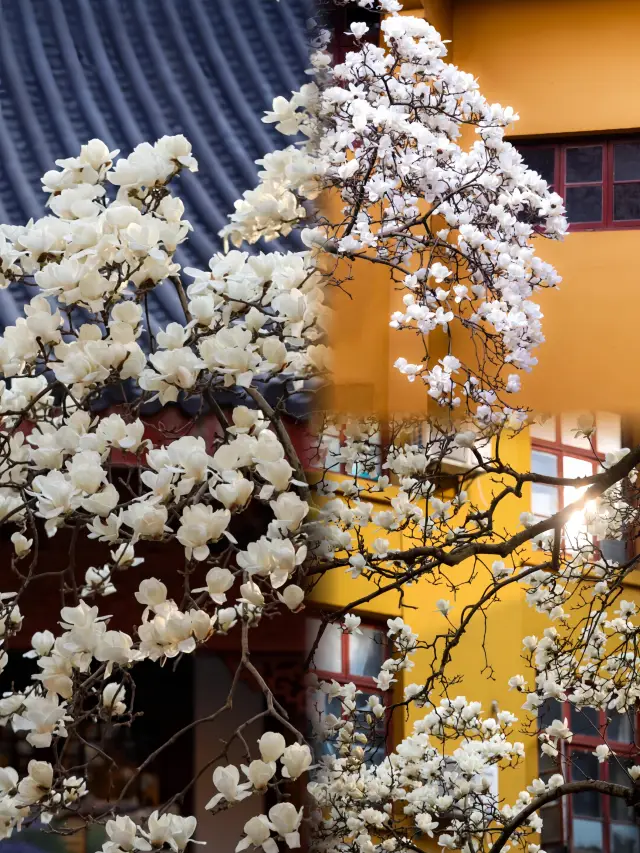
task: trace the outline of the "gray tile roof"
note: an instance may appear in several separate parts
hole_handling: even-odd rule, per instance
[[[201,171],[182,177],[179,191],[195,230],[178,258],[183,265],[205,266],[220,244],[217,234],[237,198],[257,181],[255,160],[285,140],[259,118],[277,94],[287,94],[307,79],[306,19],[312,14],[313,0],[55,0],[0,0],[0,222],[19,224],[43,214],[45,197],[38,178],[59,158],[77,154],[82,143],[96,136],[126,153],[141,140],[153,141],[165,134],[183,133],[191,140]],[[180,315],[173,288],[159,288],[153,308],[154,320],[161,325]],[[20,293],[0,290],[0,327],[14,321],[20,308]]]

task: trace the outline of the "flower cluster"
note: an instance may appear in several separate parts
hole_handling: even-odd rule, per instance
[[[422,18],[401,15],[398,0],[356,0],[383,13],[381,47],[362,41],[367,25],[351,24],[354,49],[332,69],[326,37],[320,33],[311,60],[311,81],[289,98],[278,97],[263,120],[297,141],[260,159],[259,183],[238,202],[221,236],[237,248],[213,256],[207,269],[181,269],[175,253],[192,229],[172,182],[198,166],[187,139],[177,135],[138,145],[126,158],[94,139],[42,177],[49,213],[25,225],[0,225],[0,287],[28,286],[31,296],[21,317],[0,336],[0,522],[10,529],[13,590],[0,594],[0,671],[41,576],[40,538],[68,537],[71,554],[60,580],[59,630],[36,632],[29,653],[38,670],[27,686],[13,686],[0,698],[0,723],[56,757],[56,764],[32,760],[23,779],[13,768],[0,769],[0,838],[32,821],[68,815],[88,791],[84,777],[66,772],[62,757],[73,742],[85,744],[83,724],[129,725],[137,714],[131,672],[140,661],[163,663],[198,650],[217,634],[236,637],[241,654],[224,714],[243,675],[251,676],[265,695],[265,710],[252,721],[241,721],[231,739],[243,745],[244,763],[230,764],[228,743],[214,763],[209,811],[216,812],[268,791],[274,805],[248,819],[236,850],[299,848],[303,821],[308,820],[315,849],[375,853],[415,850],[427,834],[444,847],[470,853],[514,842],[537,853],[538,801],[564,794],[564,777],[536,780],[511,803],[498,799],[491,776],[522,762],[524,746],[511,738],[516,719],[508,710],[486,715],[479,703],[452,694],[448,663],[469,622],[514,582],[547,625],[541,637],[525,637],[526,674],[509,680],[533,714],[549,699],[571,700],[577,707],[628,712],[639,700],[637,605],[618,597],[625,575],[634,564],[608,560],[597,539],[619,538],[638,524],[637,451],[610,452],[571,510],[582,518],[578,534],[567,512],[545,521],[524,511],[518,532],[505,532],[499,511],[537,475],[517,471],[501,455],[501,444],[524,429],[526,411],[510,402],[544,337],[535,292],[558,285],[559,275],[533,250],[535,234],[559,240],[567,229],[561,200],[504,137],[517,117],[510,108],[485,101],[474,77],[446,62],[446,46]],[[420,639],[400,617],[386,624],[391,653],[375,677],[377,694],[363,698],[355,683],[314,682],[315,695],[340,713],[316,712],[310,744],[296,729],[249,657],[251,629],[285,610],[301,611],[308,587],[334,569],[371,585],[368,600],[425,579],[445,589],[434,605],[434,638]],[[394,365],[441,414],[428,420],[326,417],[316,436],[317,502],[290,432],[287,405],[293,393],[315,390],[330,378],[328,288],[347,289],[355,261],[385,266],[395,302],[389,325],[398,332],[447,341],[444,348],[426,346],[418,364],[400,355]],[[96,818],[106,826],[104,853],[185,849],[196,831],[196,819],[163,809],[136,823],[115,802]],[[119,593],[121,577],[135,574],[136,623],[120,631],[94,601]],[[160,329],[150,322],[150,298],[162,288],[174,290],[184,316]],[[148,424],[148,404],[167,409],[178,402],[196,414],[176,431]],[[417,712],[412,732],[384,755],[385,726],[395,709]],[[538,732],[542,752],[557,759],[573,734],[560,717]],[[294,252],[249,253],[241,247],[297,230],[305,249]],[[161,579],[150,572],[147,542],[162,543],[173,562]],[[484,578],[486,586],[477,599],[456,610],[458,587]],[[336,222],[312,206],[327,189],[341,200]],[[348,606],[336,618],[347,635],[361,632],[360,617]],[[307,780],[311,807],[291,803],[291,782]],[[266,726],[257,744],[248,744],[243,728],[260,719]],[[481,499],[473,481],[483,474],[492,495]],[[613,752],[605,742],[594,751],[600,763]],[[87,546],[110,556],[87,561]],[[592,437],[593,425],[583,421],[580,435]],[[288,736],[270,729],[272,718]]]
[[[22,226],[0,225],[0,286],[27,285],[33,294],[22,315],[0,337],[0,521],[10,527],[17,591],[1,594],[0,617],[3,644],[21,630],[23,607],[46,574],[38,559],[40,535],[52,538],[73,530],[73,544],[93,539],[110,557],[98,565],[72,561],[61,579],[60,632],[36,632],[29,654],[39,667],[32,683],[2,697],[2,722],[39,750],[78,738],[87,717],[111,725],[127,724],[135,713],[127,686],[130,669],[143,660],[159,662],[193,652],[213,635],[247,630],[284,607],[295,612],[303,606],[309,488],[286,425],[286,399],[328,371],[328,350],[324,341],[329,314],[323,295],[324,280],[310,251],[253,255],[239,250],[213,256],[207,270],[181,270],[174,253],[192,229],[171,186],[183,171],[198,171],[189,142],[183,136],[164,137],[153,144],[142,143],[124,158],[97,139],[83,145],[78,156],[59,161],[41,180],[48,197],[48,215]],[[60,812],[85,789],[53,765],[42,795],[25,802],[12,792],[28,786],[10,776],[2,833],[9,835],[26,817]],[[152,819],[144,832],[122,817],[108,823],[107,853],[161,846],[182,850],[196,827],[167,814]],[[115,630],[92,600],[117,594],[122,574],[135,571],[141,574],[135,596],[143,611],[131,633]],[[173,599],[166,583],[148,573],[142,551],[149,540],[178,546],[186,580]],[[162,407],[187,400],[199,410],[192,423],[178,433],[148,428],[144,407],[157,400]],[[159,287],[176,290],[184,318],[159,329],[150,323],[149,298]],[[283,755],[282,779],[294,779],[308,766],[291,745]],[[245,513],[265,519],[252,538],[246,535]],[[282,399],[267,401],[269,381],[277,379]],[[284,826],[286,819],[277,811],[269,826]],[[123,402],[104,411],[109,398]],[[0,667],[9,660],[3,649]]]
[[[489,103],[480,94],[476,78],[446,62],[446,48],[436,30],[422,18],[393,14],[382,20],[383,48],[360,40],[366,29],[356,24],[350,29],[355,43],[342,64],[331,68],[328,50],[321,37],[311,62],[316,79],[287,100],[279,96],[265,119],[286,135],[302,134],[309,139],[302,145],[292,145],[265,158],[259,186],[244,195],[223,234],[237,244],[289,232],[293,219],[305,219],[304,204],[322,189],[335,189],[344,205],[338,222],[324,222],[302,231],[303,241],[325,254],[386,264],[402,302],[391,318],[392,328],[422,336],[439,328],[461,340],[472,334],[482,340],[478,362],[463,362],[450,351],[438,362],[428,355],[417,365],[400,356],[394,366],[412,382],[419,378],[439,405],[453,409],[465,402],[481,425],[511,417],[511,408],[500,399],[519,390],[520,380],[514,369],[529,370],[537,362],[533,351],[543,341],[540,309],[532,298],[539,289],[556,286],[560,279],[553,268],[536,256],[531,239],[537,232],[558,240],[567,229],[562,201],[504,137],[518,117],[511,108]],[[469,145],[461,131],[464,126],[474,127],[476,138]],[[333,272],[342,284],[352,275]]]

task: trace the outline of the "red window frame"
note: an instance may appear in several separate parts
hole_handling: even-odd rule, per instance
[[[592,473],[597,473],[599,465],[604,461],[605,455],[591,449],[582,448],[562,442],[562,432],[561,417],[552,415],[555,425],[555,440],[548,440],[536,437],[531,437],[531,450],[554,455],[557,460],[557,471],[555,476],[563,478],[563,456],[570,456],[592,463]],[[551,487],[557,489],[558,495],[558,510],[563,507],[562,492],[563,486]],[[535,516],[540,519],[545,516]]]
[[[329,681],[333,680],[341,684],[353,683],[357,689],[367,693],[377,695],[385,707],[389,707],[391,691],[382,691],[377,685],[373,677],[353,674],[350,669],[350,641],[352,634],[343,630],[340,640],[341,660],[341,670],[325,670],[314,667],[310,670],[322,680]],[[381,647],[381,661],[385,660],[390,654],[389,641],[384,623],[362,619],[360,628],[379,632],[382,638]],[[385,714],[384,720],[386,729],[385,742],[385,750],[387,754],[393,741],[392,734],[391,718],[389,714]],[[317,613],[310,613],[309,619],[320,620],[321,616]]]
[[[619,143],[640,143],[640,135],[636,134],[632,136],[599,137],[599,136],[571,138],[562,141],[540,138],[533,140],[510,140],[523,156],[526,163],[526,151],[554,148],[554,180],[550,187],[564,198],[567,187],[590,186],[602,186],[602,217],[600,221],[586,222],[570,222],[569,226],[571,231],[615,230],[635,229],[640,228],[640,219],[628,220],[615,220],[613,216],[615,186],[624,183],[640,183],[640,179],[636,180],[614,180],[614,146]],[[566,153],[569,148],[602,146],[602,181],[566,182]]]
[[[326,680],[332,679],[342,684],[353,683],[360,689],[381,694],[382,692],[377,686],[373,677],[353,674],[350,669],[350,641],[352,634],[343,630],[341,638],[341,659],[342,665],[341,670],[323,670],[315,668],[312,670],[318,677]],[[383,638],[381,645],[382,651],[382,661],[388,656],[388,639],[383,624],[362,620],[360,628],[379,632]],[[310,617],[318,619],[318,615]]]
[[[603,711],[598,711],[598,734],[590,735],[574,733],[570,744],[563,742],[561,753],[557,760],[558,772],[563,768],[565,779],[569,781],[580,781],[584,776],[574,770],[573,756],[580,753],[592,754],[597,746],[606,742],[620,759],[634,760],[636,764],[640,753],[640,714],[637,710],[634,716],[634,740],[629,742],[614,741],[602,736],[606,732],[607,714]],[[574,852],[573,837],[574,803],[573,796],[568,796],[557,804],[561,809],[561,838],[544,841],[545,849],[555,850],[560,845],[570,853]],[[611,817],[611,797],[605,794],[600,794],[600,815],[594,817],[582,814],[575,816],[581,820],[590,820],[602,824],[603,841],[601,849],[603,853],[610,853]],[[576,707],[569,701],[560,703],[559,716],[569,721],[569,727],[573,732],[572,721],[572,710]],[[608,781],[610,774],[610,765],[607,761],[598,765],[598,780]],[[540,775],[551,776],[551,770],[540,771]],[[628,825],[636,825],[640,837],[640,821]],[[618,713],[614,711],[608,718],[612,719]],[[544,818],[544,807],[540,814]],[[618,819],[615,823],[625,823]]]
[[[561,416],[552,416],[555,426],[555,437],[554,441],[535,437],[531,437],[531,452],[538,451],[556,456],[557,466],[556,476],[561,479],[564,475],[563,464],[563,457],[568,456],[588,462],[592,465],[592,474],[596,474],[605,459],[605,453],[598,451],[597,446],[597,431],[596,435],[596,449],[587,449],[564,443],[562,439],[562,421]],[[563,496],[563,486],[550,487],[556,489],[558,496],[558,511],[564,506]],[[627,556],[629,556],[629,537],[626,538]],[[534,513],[537,520],[545,517]],[[595,539],[593,541],[596,549],[599,541]],[[533,495],[531,510],[533,514]],[[536,485],[532,484],[532,491]]]

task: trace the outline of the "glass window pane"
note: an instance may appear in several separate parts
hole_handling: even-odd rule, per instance
[[[640,183],[624,183],[620,184],[614,184],[614,220],[619,221],[640,220]]]
[[[535,171],[545,180],[550,184],[553,184],[555,179],[555,148],[552,146],[543,148],[523,148],[520,152],[528,169]]]
[[[556,803],[542,808],[539,813],[543,822],[541,838],[545,851],[548,851],[548,847],[549,843],[557,842],[562,840],[562,807],[560,803]]]
[[[602,186],[574,186],[565,188],[565,203],[568,221],[575,223],[598,223],[602,221]]]
[[[543,474],[549,476],[557,476],[558,462],[556,455],[549,453],[533,450],[531,454],[531,469],[533,473]]]
[[[611,782],[628,787],[633,784],[625,768],[634,764],[633,760],[617,759],[611,758],[608,763],[609,765],[609,778]],[[634,823],[634,813],[633,808],[627,806],[623,800],[612,796],[609,801],[611,818],[614,821],[630,823]]]
[[[587,535],[585,516],[585,510],[589,512],[595,511],[595,501],[589,501],[587,506],[574,512],[565,526],[565,532],[567,547],[575,549],[587,545],[591,540]],[[588,460],[567,456],[563,456],[563,476],[570,478],[578,478],[593,475],[593,464]],[[586,490],[587,486],[573,487],[566,486],[563,490],[563,506],[568,505],[578,500]]]
[[[598,546],[603,558],[609,562],[621,564],[625,562],[628,558],[627,545],[627,541],[621,540],[606,539],[598,542]]]
[[[538,708],[538,725],[540,732],[552,724],[554,720],[562,720],[564,719],[562,704],[558,701],[554,699],[548,699]]]
[[[624,824],[612,823],[610,830],[610,853],[640,853],[640,832],[637,826],[629,824]]]
[[[563,456],[563,475],[565,478],[576,479],[593,475],[593,465],[590,460],[569,456]],[[583,493],[587,487],[585,486],[566,486],[564,489],[564,506],[578,499]]]
[[[569,728],[576,734],[580,734],[592,736],[598,736],[599,732],[599,714],[597,710],[590,708],[580,709],[572,705],[570,713],[570,721]]]
[[[544,484],[532,483],[532,513],[537,516],[546,517],[550,516],[558,511],[559,505],[559,491],[558,487]]]
[[[602,145],[573,147],[566,149],[566,183],[598,182],[602,180],[602,173],[603,151]]]
[[[594,820],[574,819],[572,822],[572,828],[573,842],[572,849],[573,853],[602,853],[603,847],[603,831],[602,824],[598,821]]]
[[[329,698],[322,690],[316,690],[310,695],[308,703],[308,709],[309,715],[312,720],[316,720],[325,715],[332,714],[339,718],[342,714],[342,707],[339,698]]]
[[[385,658],[384,642],[384,635],[381,631],[370,628],[361,628],[362,634],[351,634],[349,638],[349,673],[356,676],[377,677],[380,671],[381,665]]]
[[[614,180],[619,181],[640,180],[640,142],[621,142],[614,144]]]
[[[602,412],[598,412],[596,416],[596,423],[597,429],[596,434],[597,448],[599,453],[605,453],[617,450],[622,447],[621,431],[621,419],[620,415]]]
[[[563,472],[564,478],[581,478],[593,475],[594,469],[593,462],[589,459],[585,459],[569,455],[562,456]],[[574,490],[581,492],[583,487],[579,486]],[[567,487],[572,489],[575,487]]]
[[[633,743],[635,739],[635,712],[619,714],[614,710],[610,712],[611,718],[607,728],[607,737],[610,741],[614,741],[622,743]]]
[[[559,757],[553,757],[540,750],[538,757],[538,775],[545,781],[547,781],[549,777],[555,773],[560,772],[560,762]]]
[[[570,755],[571,763],[571,781],[582,781],[586,779],[598,779],[600,767],[598,760],[591,752],[573,750]],[[583,815],[591,817],[599,817],[602,813],[602,799],[600,793],[596,791],[585,791],[572,795],[573,810],[575,815]]]
[[[337,673],[342,673],[342,654],[341,650],[342,632],[339,626],[334,624],[329,624],[325,629],[314,655],[313,668],[319,670]],[[306,628],[307,634],[307,648],[310,652],[318,633],[321,623],[319,619],[308,619]]]
[[[580,415],[579,413],[569,413],[561,415],[561,442],[567,445],[580,448],[589,451],[591,447],[589,440],[583,437],[579,437],[574,434],[579,430],[579,426],[578,422]]]
[[[556,441],[556,420],[555,416],[551,416],[539,414],[534,422],[530,423],[529,429],[531,438],[539,439],[554,442]]]
[[[336,755],[336,744],[334,739],[326,740],[322,738],[322,718],[329,714],[340,717],[342,713],[341,703],[338,698],[330,699],[321,691],[316,691],[308,697],[307,716],[309,728],[309,737],[312,738],[315,758],[319,760],[326,755]]]

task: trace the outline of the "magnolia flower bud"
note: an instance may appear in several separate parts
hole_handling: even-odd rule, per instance
[[[285,738],[282,734],[275,732],[265,732],[258,741],[258,745],[263,761],[269,763],[277,761],[282,756],[286,746]]]
[[[220,605],[226,602],[226,592],[233,586],[234,580],[234,576],[230,570],[218,567],[214,567],[207,572],[206,579],[207,587],[193,591],[198,592],[206,589],[214,602]]]
[[[247,601],[251,604],[257,607],[263,607],[265,602],[264,597],[258,585],[254,581],[250,581],[240,586],[240,593],[243,599]]]
[[[11,538],[17,558],[21,558],[29,552],[33,544],[33,539],[27,539],[23,534],[16,532],[12,534]]]
[[[35,632],[31,639],[32,651],[26,652],[24,656],[29,658],[44,657],[50,653],[55,643],[55,637],[50,631],[46,630],[43,632]]]
[[[102,704],[107,713],[112,716],[119,716],[124,714],[127,710],[126,703],[126,692],[124,684],[120,684],[113,682],[105,686],[102,693]]]
[[[269,763],[259,760],[253,760],[248,767],[243,765],[242,768],[248,779],[256,790],[261,790],[267,787],[267,784],[274,775],[276,771],[275,763]]]
[[[443,599],[439,599],[436,603],[436,607],[438,612],[442,613],[446,617],[452,609],[451,601]]]
[[[53,782],[53,768],[50,762],[31,760],[28,765],[28,775],[21,780],[18,786],[18,790],[17,799],[19,803],[26,805],[30,805],[38,802],[47,794],[51,787]]]
[[[298,586],[294,584],[289,584],[283,591],[278,593],[279,600],[283,603],[292,611],[298,610],[304,600],[304,591]]]
[[[165,584],[155,578],[148,578],[141,581],[138,592],[135,593],[136,600],[148,608],[152,610],[165,602],[167,598],[167,588]]]

